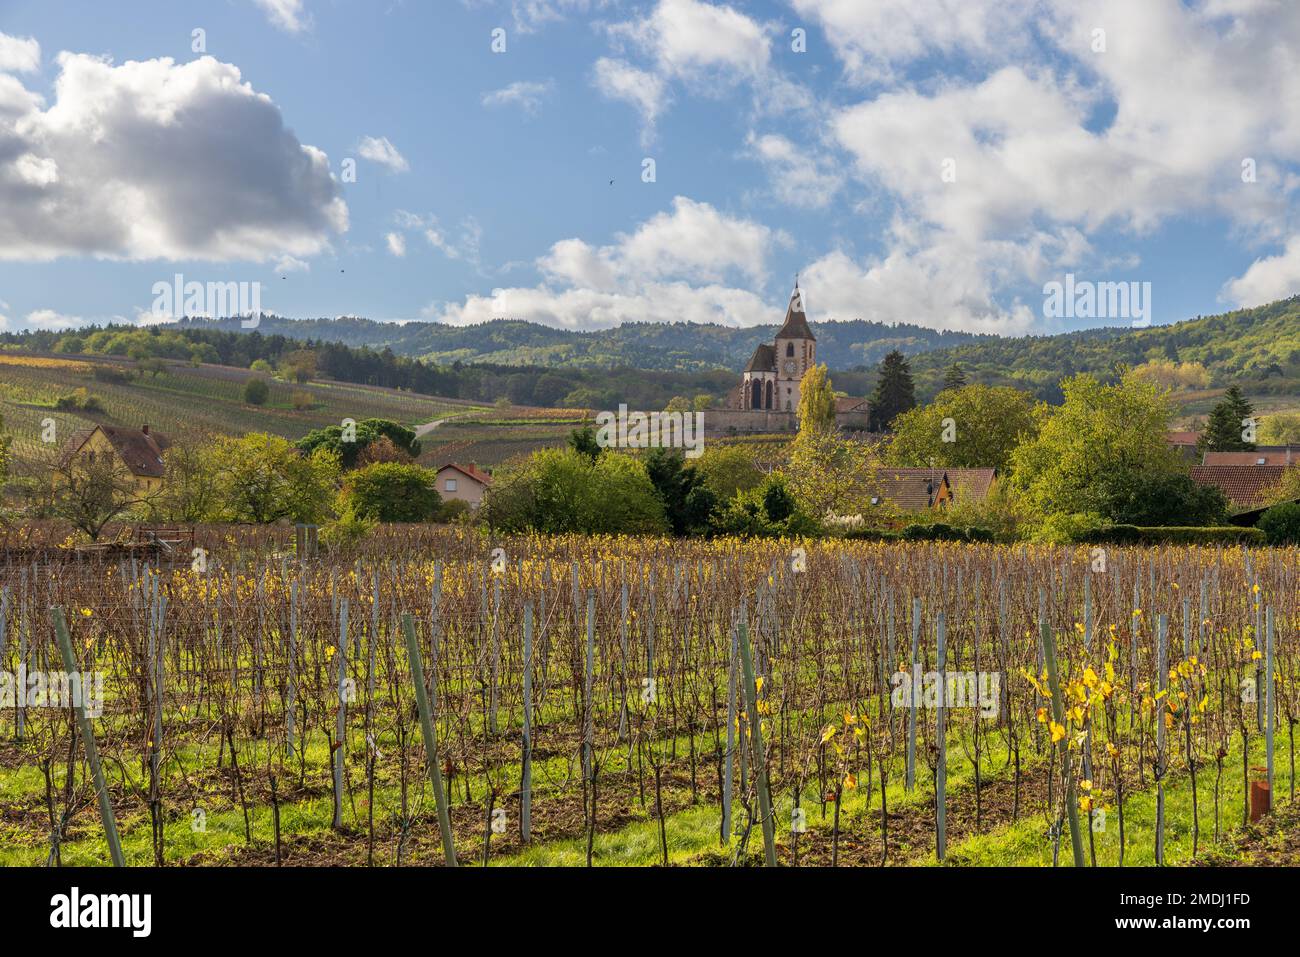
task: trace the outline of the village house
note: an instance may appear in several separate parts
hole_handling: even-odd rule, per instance
[[[485,490],[492,482],[492,476],[478,469],[474,463],[463,464],[449,463],[438,468],[436,475],[437,491],[444,501],[450,500],[465,501],[471,509],[480,508]]]
[[[58,485],[60,473],[66,474],[76,464],[93,465],[106,459],[115,462],[129,473],[134,492],[143,498],[162,489],[165,479],[165,468],[163,454],[171,443],[164,435],[152,431],[147,424],[138,429],[106,425],[75,431],[63,445],[54,481]]]
[[[877,471],[875,482],[878,493],[872,500],[873,505],[891,505],[902,511],[920,511],[946,508],[957,502],[982,502],[987,499],[996,482],[997,472],[996,468],[922,468],[882,467]]]
[[[1230,521],[1236,525],[1252,525],[1270,504],[1269,492],[1281,482],[1289,466],[1278,464],[1229,464],[1192,466],[1191,477],[1197,484],[1217,487],[1224,493],[1229,502]]]
[[[1300,464],[1300,446],[1258,446],[1252,451],[1206,451],[1201,464],[1207,466],[1243,465],[1248,466],[1288,466]]]

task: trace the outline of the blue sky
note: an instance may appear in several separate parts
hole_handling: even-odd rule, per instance
[[[1300,236],[1294,214],[1299,169],[1300,40],[1300,12],[1274,0],[878,0],[734,0],[729,4],[689,0],[223,0],[217,2],[0,0],[0,320],[5,328],[64,328],[91,321],[153,321],[154,282],[261,281],[263,309],[295,317],[346,315],[468,323],[505,315],[578,329],[676,318],[744,325],[779,321],[796,272],[813,320],[866,318],[999,333],[1048,332],[1127,319],[1066,320],[1043,317],[1043,285],[1072,273],[1082,280],[1150,283],[1155,323],[1283,298],[1300,288]]]

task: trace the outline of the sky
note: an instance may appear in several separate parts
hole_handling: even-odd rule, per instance
[[[464,324],[513,317],[577,330],[634,321],[697,321],[741,326],[780,322],[796,275],[812,321],[867,319],[1000,334],[1044,334],[1104,324],[1163,323],[1269,302],[1300,292],[1300,4],[1287,0],[301,0],[0,0],[0,329],[66,329],[89,323],[162,321],[183,307],[159,298],[160,283],[258,283],[261,309],[290,317],[351,316]],[[1076,283],[1136,283],[1146,314],[1063,315],[1044,290],[1070,275]]]

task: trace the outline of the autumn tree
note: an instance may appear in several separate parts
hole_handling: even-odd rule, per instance
[[[835,398],[825,364],[811,366],[803,375],[800,384],[800,398],[798,408],[798,418],[800,433],[809,432],[834,431],[835,426]]]

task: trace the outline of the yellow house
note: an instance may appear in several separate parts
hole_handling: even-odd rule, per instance
[[[172,444],[165,436],[151,431],[147,424],[137,429],[106,425],[97,425],[93,428],[78,430],[64,443],[59,462],[59,471],[66,471],[77,459],[91,465],[102,457],[117,461],[130,473],[134,490],[142,497],[161,490],[165,475],[163,452]]]

